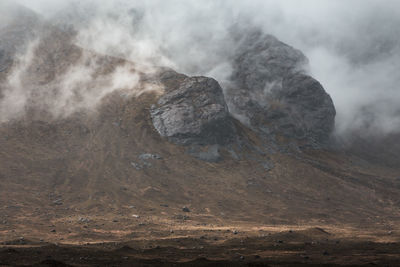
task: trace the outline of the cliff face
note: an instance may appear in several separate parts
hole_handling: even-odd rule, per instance
[[[267,136],[272,140],[279,136],[283,136],[291,140],[295,140],[302,146],[318,148],[328,145],[334,128],[336,111],[332,100],[320,83],[307,74],[307,58],[299,51],[281,42],[273,36],[263,34],[257,31],[250,31],[249,33],[236,36],[239,44],[236,49],[232,60],[233,70],[231,81],[225,88],[223,97],[221,91],[216,83],[196,82],[197,86],[188,85],[188,80],[181,86],[163,96],[159,103],[165,105],[160,109],[153,111],[153,123],[162,136],[168,137],[178,143],[188,143],[186,135],[195,134],[198,138],[196,142],[205,144],[219,143],[215,140],[211,141],[210,137],[214,135],[221,143],[221,139],[232,140],[231,136],[235,135],[233,127],[229,125],[228,112],[224,106],[229,106],[230,115],[238,119],[247,126],[261,134]],[[197,108],[191,92],[196,92],[196,100],[200,98],[207,103],[209,112]],[[204,129],[208,128],[207,137],[199,138],[205,132],[199,128]],[[209,123],[216,122],[220,127],[208,127]],[[163,121],[167,122],[164,126]]]
[[[184,79],[177,89],[171,91],[163,95],[158,101],[158,107],[153,108],[151,112],[154,126],[161,135],[178,144],[202,144],[200,145],[226,144],[230,142],[235,134],[235,130],[227,108],[222,90],[217,81],[204,77],[192,77]]]
[[[256,30],[242,37],[233,61],[234,71],[231,78],[232,84],[227,90],[227,101],[232,112],[243,122],[254,129],[265,134],[283,135],[289,138],[302,141],[309,145],[319,146],[317,145],[327,144],[334,128],[336,111],[331,98],[325,91],[320,83],[307,74],[307,58],[299,51],[281,42],[271,35],[264,35]]]

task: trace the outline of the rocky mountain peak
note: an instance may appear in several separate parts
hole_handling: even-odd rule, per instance
[[[233,61],[233,73],[231,77],[232,82],[226,90],[226,99],[231,112],[237,118],[250,127],[265,134],[281,135],[315,145],[327,142],[334,128],[335,116],[336,112],[333,102],[320,83],[307,74],[307,68],[308,60],[302,52],[280,41],[273,36],[254,31],[243,37]]]

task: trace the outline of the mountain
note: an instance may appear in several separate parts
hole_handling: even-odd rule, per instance
[[[307,59],[302,53],[272,36],[253,31],[239,37],[240,45],[233,66],[232,83],[225,89],[214,79],[201,76],[190,77],[168,68],[156,67],[147,72],[136,63],[86,50],[74,44],[74,32],[54,26],[21,9],[26,18],[1,29],[0,60],[0,106],[2,122],[0,128],[0,241],[29,240],[75,244],[82,242],[129,241],[194,238],[207,232],[217,234],[220,241],[233,242],[220,231],[239,229],[241,239],[258,235],[258,230],[277,232],[292,228],[301,232],[293,240],[311,239],[326,235],[313,228],[319,227],[336,234],[337,238],[355,232],[376,237],[397,230],[400,214],[400,193],[398,137],[384,139],[385,147],[394,151],[384,151],[379,140],[372,144],[358,137],[348,145],[334,136],[335,107],[333,102],[320,83],[307,73]],[[18,95],[25,99],[22,107],[9,102],[16,88],[10,77],[15,77],[19,74]],[[17,51],[30,47],[30,60],[19,57]],[[398,235],[387,234],[387,240],[398,240]],[[122,77],[129,76],[127,82],[115,84]],[[0,251],[0,264],[8,262]],[[286,244],[286,237],[273,236]],[[21,256],[19,265],[28,261]]]

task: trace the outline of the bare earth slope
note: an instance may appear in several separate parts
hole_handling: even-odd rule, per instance
[[[304,252],[302,246],[316,239],[311,235],[304,240],[290,239],[289,244],[276,249],[275,245],[280,239],[275,237],[266,245],[261,236],[291,230],[295,231],[320,226],[333,235],[327,239],[361,241],[398,242],[399,197],[399,169],[381,166],[344,152],[312,151],[301,153],[285,153],[265,154],[247,147],[238,159],[222,149],[223,160],[215,163],[206,162],[188,155],[184,147],[172,144],[161,138],[152,126],[148,108],[157,96],[153,94],[145,94],[138,98],[124,99],[117,94],[108,97],[97,115],[80,115],[57,121],[24,120],[5,124],[1,127],[0,200],[0,230],[2,242],[17,240],[18,247],[27,240],[33,240],[45,250],[33,262],[45,260],[47,256],[72,264],[100,264],[97,249],[111,251],[104,256],[104,264],[108,260],[114,263],[129,256],[134,262],[141,258],[160,258],[166,261],[194,260],[201,255],[209,259],[240,260],[240,255],[258,255],[265,262],[291,261],[282,250],[293,249],[291,242],[302,242],[294,260],[309,263],[308,256],[320,263],[320,257],[328,262],[349,263],[334,259],[326,260],[322,253],[328,249],[339,255],[352,252],[340,246],[324,244],[312,248],[313,252]],[[110,247],[88,247],[84,254],[68,250],[67,255],[82,255],[73,260],[57,256],[64,248],[49,254],[47,244],[39,240],[52,243],[76,244],[136,240],[132,246],[140,252],[113,252],[122,245],[115,244]],[[31,263],[31,258],[10,257],[9,250],[3,250],[2,264]],[[355,257],[354,261],[391,261],[380,253],[368,251],[365,256]],[[249,130],[237,123],[241,135],[250,143],[261,147],[262,142]],[[166,249],[165,253],[150,248],[155,246],[178,247],[185,250]],[[399,246],[392,244],[393,248],[384,247],[382,254],[398,252]],[[242,239],[256,248],[245,245],[242,252],[227,252],[243,246]],[[275,166],[269,172],[263,166],[264,161]],[[158,156],[148,159],[142,155],[148,153]],[[221,240],[231,240],[229,244],[219,245]],[[189,207],[190,212],[183,212],[183,206]],[[382,245],[371,245],[373,251]],[[206,235],[210,242],[205,242],[202,237]],[[209,251],[200,248],[210,246]]]

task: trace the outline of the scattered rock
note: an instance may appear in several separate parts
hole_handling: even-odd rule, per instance
[[[49,232],[55,233],[56,231],[57,230],[53,229]]]
[[[185,205],[182,209],[183,212],[190,212],[190,209],[187,207]]]
[[[134,162],[129,163],[137,170],[139,170],[143,169],[142,165],[139,164]]]
[[[142,169],[147,167],[151,167],[153,165],[147,160],[159,160],[163,158],[160,155],[156,154],[145,153],[138,156],[138,157],[141,162],[142,163],[130,162],[130,164],[137,170],[142,170]]]
[[[188,220],[189,218],[189,216],[185,215],[178,214],[180,215],[175,215],[174,218],[178,220]]]
[[[138,158],[143,161],[151,159],[155,160],[159,160],[163,158],[160,155],[156,154],[145,153],[145,154],[138,155],[140,156]]]
[[[52,202],[54,203],[52,204],[57,205],[63,205],[63,203],[62,199],[58,199]]]
[[[143,168],[144,167],[151,167],[152,165],[150,162],[144,161],[142,163]]]
[[[269,161],[265,162],[263,162],[262,165],[263,167],[267,172],[273,169],[274,167],[275,166],[273,162]]]
[[[132,217],[135,218],[140,218],[140,216],[135,214],[133,214]]]
[[[89,218],[81,217],[79,217],[78,220],[78,222],[83,223],[87,223],[91,221]]]

